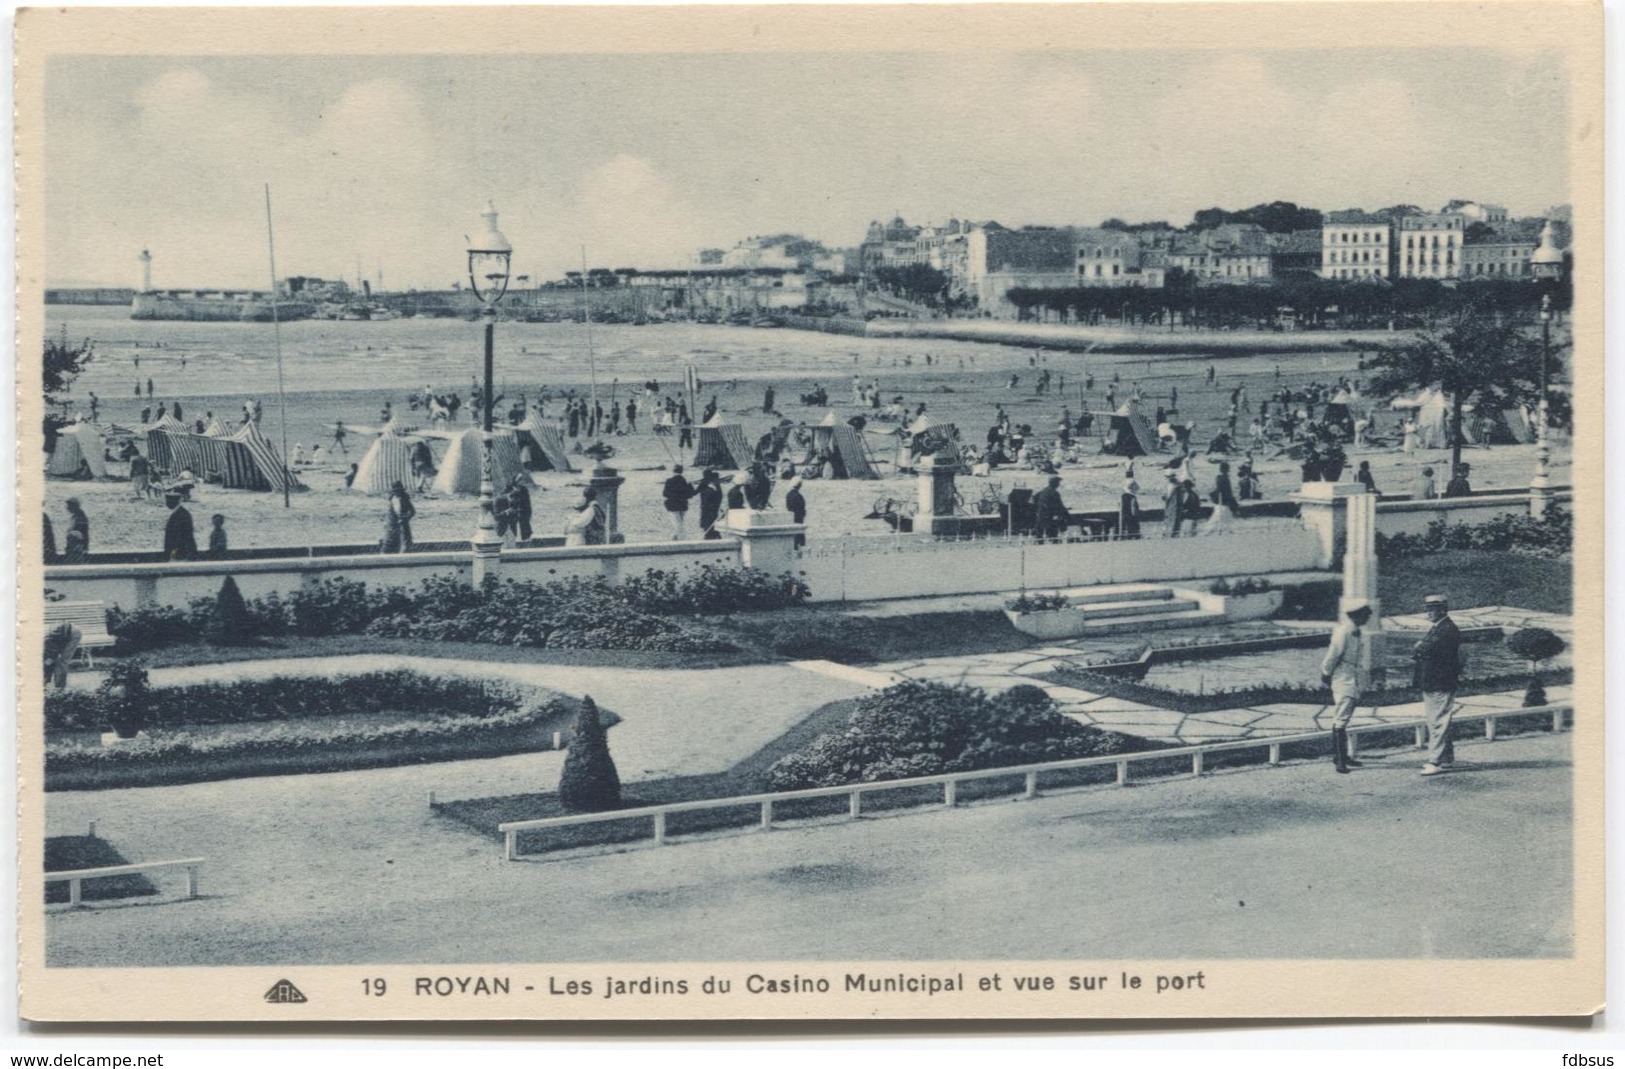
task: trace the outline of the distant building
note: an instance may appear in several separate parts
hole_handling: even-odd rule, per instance
[[[1259,226],[1252,224],[1226,224],[1193,234],[1180,234],[1173,237],[1165,252],[1168,266],[1179,268],[1201,284],[1244,284],[1269,281],[1273,274],[1272,252],[1268,234]]]
[[[1531,278],[1530,262],[1537,248],[1539,225],[1533,219],[1500,223],[1489,233],[1472,233],[1471,226],[1462,248],[1462,277],[1468,279],[1491,278]]]
[[[1463,216],[1468,223],[1479,222],[1494,226],[1508,222],[1508,210],[1503,206],[1463,200],[1452,200],[1441,210],[1441,214],[1458,214]]]
[[[1444,279],[1462,277],[1462,250],[1466,225],[1466,217],[1454,212],[1405,215],[1397,220],[1394,241],[1395,276],[1401,278],[1421,278]]]
[[[1089,287],[1117,287],[1137,284],[1141,263],[1141,248],[1133,233],[1112,229],[1081,228],[1073,231],[1077,285]]]
[[[867,273],[882,267],[899,267],[921,262],[920,237],[921,227],[909,226],[899,214],[890,223],[872,222],[860,247],[860,261],[862,270]]]
[[[975,228],[967,235],[965,291],[982,309],[1001,315],[1014,311],[1004,298],[1012,288],[1061,289],[1078,286],[1077,247],[1074,234],[1070,229],[1036,228],[1009,230],[995,223]]]
[[[1322,263],[1323,231],[1318,229],[1268,235],[1271,276],[1276,277],[1295,272],[1318,274]]]
[[[1329,212],[1323,218],[1322,231],[1321,276],[1328,279],[1349,280],[1378,280],[1391,278],[1392,224],[1387,217],[1359,211]]]
[[[695,255],[694,266],[701,267],[721,267],[727,251],[720,248],[706,248],[698,251]]]

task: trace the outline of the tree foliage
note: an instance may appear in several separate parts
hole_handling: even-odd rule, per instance
[[[1192,224],[1186,229],[1198,231],[1234,223],[1258,225],[1270,233],[1287,233],[1299,230],[1317,230],[1322,226],[1323,213],[1311,208],[1302,208],[1291,202],[1275,201],[1236,211],[1230,211],[1217,207],[1199,210],[1194,214]]]
[[[1500,411],[1518,404],[1537,404],[1541,377],[1542,348],[1538,338],[1482,308],[1469,306],[1451,315],[1441,329],[1427,332],[1412,343],[1382,347],[1367,362],[1371,391],[1379,396],[1436,387],[1451,398],[1453,427],[1459,427],[1463,408],[1470,401]],[[1562,360],[1553,352],[1547,369],[1548,377],[1562,373]],[[1460,464],[1461,435],[1454,434],[1452,465]]]
[[[883,266],[875,269],[874,278],[880,286],[904,298],[918,302],[936,305],[945,297],[949,281],[948,276],[943,272],[926,264],[915,263],[897,267]]]
[[[558,794],[561,805],[572,812],[595,812],[618,808],[621,802],[620,783],[617,770],[607,744],[607,736],[596,705],[591,696],[584,696],[559,783]]]

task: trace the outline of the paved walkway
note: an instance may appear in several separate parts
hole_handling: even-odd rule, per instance
[[[1326,703],[1278,703],[1193,714],[1094,693],[1074,687],[1039,683],[1064,713],[1085,724],[1176,744],[1192,744],[1238,738],[1262,738],[1330,729],[1330,706]],[[1020,651],[903,661],[843,672],[844,678],[860,678],[865,672],[871,686],[882,687],[904,679],[925,680],[1001,691],[1064,668],[1098,664],[1108,651],[1122,651],[1125,645],[1122,635],[1068,640]],[[1565,616],[1504,607],[1482,607],[1453,613],[1460,627],[1500,626],[1512,630],[1527,626],[1547,626],[1572,646],[1572,620]],[[1353,721],[1357,727],[1412,721],[1423,715],[1420,701],[1398,705],[1359,708]],[[1474,709],[1515,708],[1522,704],[1522,687],[1502,693],[1460,698],[1461,706]],[[1225,639],[1278,633],[1282,625],[1272,624],[1228,625],[1222,628]],[[1424,616],[1385,617],[1384,628],[1391,632],[1420,632],[1428,626]],[[1572,688],[1552,685],[1547,692],[1554,702],[1569,699]],[[1191,634],[1177,631],[1151,636],[1152,643]],[[1304,623],[1307,630],[1329,631],[1323,623]],[[1320,651],[1302,651],[1306,660],[1318,661]],[[1567,656],[1554,660],[1554,666],[1567,666]]]
[[[1423,779],[1410,757],[1371,757],[1355,775],[1335,776],[1323,761],[965,807],[704,840],[570,861],[502,862],[495,842],[430,813],[419,795],[398,791],[393,770],[304,777],[297,787],[267,779],[50,797],[52,832],[75,829],[94,816],[115,845],[135,858],[206,855],[202,900],[51,913],[47,959],[54,966],[509,962],[799,961],[840,983],[840,971],[817,961],[1363,958],[1532,958],[1572,952],[1571,735],[1541,733],[1459,746],[1463,767],[1447,776]]]
[[[434,674],[523,683],[575,696],[587,695],[623,719],[609,731],[610,746],[624,781],[723,771],[764,747],[823,704],[866,692],[864,682],[807,672],[790,665],[764,665],[702,670],[666,670],[431,659],[382,654],[260,660],[150,669],[151,684],[162,687],[289,676],[338,677],[404,669]],[[555,786],[564,758],[563,751],[546,751],[486,760],[441,763],[390,770],[416,805],[430,789],[442,800],[545,790]],[[73,686],[95,687],[102,673],[75,673]]]

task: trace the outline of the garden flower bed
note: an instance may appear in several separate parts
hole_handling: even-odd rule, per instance
[[[196,782],[254,776],[326,772],[497,756],[552,748],[554,732],[564,732],[572,721],[578,704],[572,699],[539,689],[429,676],[403,670],[336,679],[284,677],[257,681],[148,690],[142,735],[107,747],[96,729],[114,699],[102,694],[74,693],[48,696],[44,783],[47,791],[106,789]]]

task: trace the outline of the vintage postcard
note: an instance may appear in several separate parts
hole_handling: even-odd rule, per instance
[[[180,1021],[1587,1016],[1603,1008],[1602,7],[1593,3],[1316,2],[922,6],[30,9],[17,16],[20,1014],[31,1021]]]

